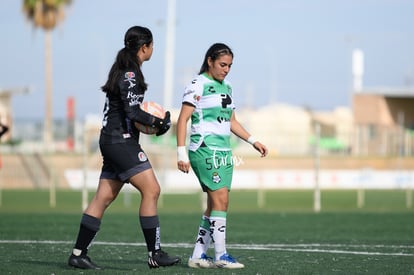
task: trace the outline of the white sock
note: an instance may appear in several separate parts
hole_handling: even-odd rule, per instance
[[[226,253],[226,219],[225,214],[220,216],[213,216],[213,214],[210,218],[211,225],[212,237],[214,243],[215,253],[215,260],[219,260],[220,256],[221,256]],[[224,213],[226,212],[221,212]]]
[[[208,249],[210,245],[211,238],[210,231],[210,222],[209,217],[205,216],[203,216],[201,220],[195,245],[192,256],[192,258],[200,258],[203,253],[205,253],[206,254]]]
[[[76,256],[80,256],[82,252],[82,250],[74,248],[72,252],[72,254]]]

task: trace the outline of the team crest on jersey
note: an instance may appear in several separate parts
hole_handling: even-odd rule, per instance
[[[141,151],[141,152],[138,153],[138,157],[141,162],[143,162],[147,160],[147,157],[145,153]]]
[[[135,73],[133,72],[126,72],[124,76],[125,78],[124,82],[125,81],[129,82],[129,86],[128,89],[129,89],[133,88],[136,84],[134,83],[136,82],[135,77]]]
[[[221,180],[221,178],[217,172],[214,172],[212,176],[212,179],[214,183],[219,183]]]
[[[216,93],[215,88],[214,90],[214,86],[209,86],[207,90],[208,90],[209,93]]]

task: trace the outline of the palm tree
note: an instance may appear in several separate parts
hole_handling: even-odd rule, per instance
[[[64,20],[64,6],[69,4],[73,1],[69,0],[23,0],[23,11],[29,21],[37,28],[41,28],[45,30],[45,83],[46,81],[45,90],[45,107],[44,130],[44,141],[45,149],[50,149],[53,144],[52,115],[52,37],[51,33],[58,23]]]
[[[52,35],[51,33],[55,26],[64,19],[64,6],[70,4],[72,0],[23,0],[23,11],[28,19],[36,28],[39,27],[45,29],[45,80],[46,84],[45,95],[45,107],[44,130],[44,134],[43,139],[46,152],[49,152],[54,149],[53,143],[52,114]],[[50,207],[56,207],[56,196],[52,165],[50,165],[49,181],[50,193],[49,191],[50,199]]]

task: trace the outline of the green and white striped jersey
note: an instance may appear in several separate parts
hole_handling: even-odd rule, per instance
[[[226,151],[231,150],[230,145],[230,120],[235,107],[232,98],[232,88],[230,83],[225,80],[221,83],[211,78],[205,73],[196,77],[185,89],[183,98],[183,102],[189,103],[195,107],[191,117],[191,129],[189,150],[196,151],[200,146],[203,143],[211,149],[214,150]]]

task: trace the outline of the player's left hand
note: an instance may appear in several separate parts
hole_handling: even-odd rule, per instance
[[[253,145],[253,146],[261,155],[261,157],[265,157],[268,153],[268,151],[267,147],[258,141],[256,141]]]

